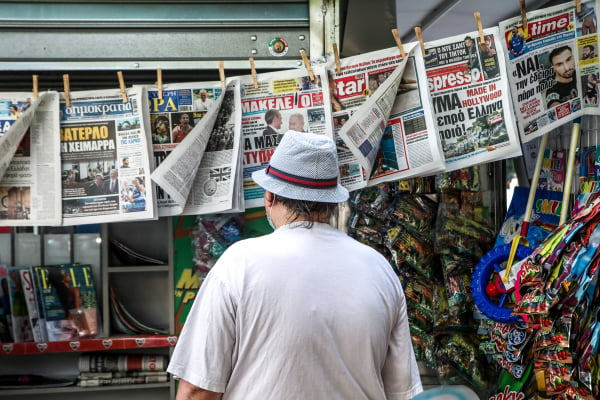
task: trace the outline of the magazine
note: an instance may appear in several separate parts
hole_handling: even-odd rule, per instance
[[[266,167],[274,150],[286,131],[290,130],[325,135],[333,139],[331,110],[328,101],[329,95],[328,86],[321,84],[327,80],[324,66],[313,66],[314,77],[312,81],[305,69],[286,70],[270,73],[256,74],[257,89],[254,85],[252,75],[240,76],[241,85],[243,160],[243,186],[246,209],[264,206],[263,197],[264,191],[251,178],[252,172]]]
[[[21,276],[21,283],[25,297],[26,304],[34,341],[39,342],[47,341],[47,336],[45,320],[40,313],[37,289],[35,283],[35,277],[31,266],[25,266],[20,269],[19,272]]]
[[[32,102],[30,93],[0,93],[0,108],[7,104],[15,112],[8,117],[0,117],[0,147],[2,156],[0,162],[0,223],[9,226],[53,226],[60,225],[62,221],[60,195],[60,147],[58,99],[58,92],[43,92],[37,101]]]
[[[578,76],[579,70],[578,54],[580,50],[576,36],[577,29],[581,29],[581,21],[577,18],[575,3],[570,2],[559,5],[534,11],[527,12],[527,32],[523,29],[521,16],[499,22],[500,34],[502,38],[500,42],[505,51],[505,57],[512,97],[522,142],[525,143],[546,133],[584,114],[582,84]],[[554,71],[553,62],[566,66],[566,70],[558,74]],[[585,43],[583,38],[580,43]]]
[[[153,144],[155,161],[157,166],[152,175],[153,181],[158,185],[157,191],[159,215],[195,215],[222,212],[243,211],[244,207],[240,181],[241,123],[239,81],[229,79],[225,91],[221,91],[220,82],[168,84],[163,87],[163,99],[159,102],[156,89],[149,89],[150,118],[153,129]]]
[[[397,47],[390,48],[341,59],[339,73],[333,65],[328,67],[330,95],[340,168],[341,183],[351,191],[384,182],[431,174],[442,171],[444,167],[439,140],[435,134],[427,94],[422,56],[416,49],[416,42],[404,45],[407,54],[401,55]]]
[[[157,218],[157,214],[154,191],[150,179],[153,164],[150,157],[150,142],[148,138],[142,110],[147,100],[147,95],[143,87],[127,88],[128,102],[124,103],[119,90],[106,90],[75,92],[70,93],[71,104],[68,108],[63,97],[60,102],[61,122],[60,131],[61,143],[63,225],[75,225],[101,222],[105,223]]]
[[[67,265],[39,266],[33,267],[39,287],[43,311],[46,322],[46,328],[49,341],[59,341],[97,337],[100,327],[97,311],[96,298],[92,276],[88,266],[83,266],[75,264]]]
[[[425,65],[436,130],[441,140],[447,172],[476,165],[514,157],[521,155],[521,149],[509,94],[503,50],[498,44],[501,40],[497,28],[483,30],[485,42],[481,44],[478,32],[471,32],[431,42],[425,43]]]

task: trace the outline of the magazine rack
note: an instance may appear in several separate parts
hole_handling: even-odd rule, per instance
[[[76,233],[65,234],[64,230],[56,234],[30,233],[0,234],[0,256],[15,265],[75,262],[90,263],[93,268],[98,299],[102,312],[101,318],[103,334],[102,338],[50,342],[0,343],[0,376],[13,375],[41,375],[59,378],[75,379],[79,373],[77,361],[80,355],[92,352],[100,354],[154,354],[169,355],[177,340],[174,330],[173,255],[172,218],[162,218],[157,220],[104,224],[100,226],[100,232],[80,234]],[[48,400],[68,400],[73,399],[100,400],[110,397],[134,399],[164,400],[175,397],[175,382],[89,387],[68,386],[50,387],[34,386],[15,389],[0,389],[0,398],[25,400],[43,397]],[[156,331],[140,332],[127,331],[111,310],[110,290],[117,294],[120,306],[127,310],[129,323],[136,327],[145,326]],[[109,244],[115,240],[132,250],[150,258],[143,263],[122,256]]]

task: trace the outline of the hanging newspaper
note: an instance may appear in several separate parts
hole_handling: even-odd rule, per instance
[[[595,12],[596,6],[596,0],[581,2],[581,11],[576,16],[577,49],[579,64],[579,73],[581,81],[583,100],[584,114],[600,115],[599,89],[600,65],[599,61],[598,48],[597,22]]]
[[[425,64],[436,129],[440,138],[446,162],[446,170],[451,171],[483,163],[515,157],[521,155],[521,148],[514,120],[507,83],[503,52],[502,47],[496,44],[501,40],[497,28],[483,30],[485,42],[481,43],[478,32],[470,33],[425,43]]]
[[[31,103],[31,93],[0,93],[0,124],[3,134],[0,138],[0,177],[0,226],[44,226],[61,225],[62,215],[60,185],[60,149],[58,92],[43,92],[37,101]]]
[[[244,210],[240,171],[241,120],[239,83],[236,79],[228,80],[226,92],[221,93],[221,82],[191,83],[182,83],[163,86],[163,100],[158,99],[157,90],[149,90],[150,117],[153,134],[153,144],[155,160],[158,166],[152,174],[152,179],[157,185],[159,215],[197,215],[222,212],[240,212]],[[186,131],[184,138],[180,141],[182,131]]]
[[[397,47],[386,49],[346,58],[340,60],[341,71],[337,73],[335,65],[328,68],[334,127],[338,149],[341,183],[351,191],[384,182],[431,174],[442,171],[444,167],[440,144],[434,132],[424,75],[423,59],[419,53],[415,53],[416,43],[411,43],[403,46],[409,52],[402,58]]]
[[[527,13],[527,31],[524,31],[521,18],[517,17],[500,22],[499,26],[502,37],[502,46],[506,51],[506,61],[511,92],[522,143],[527,142],[548,132],[555,128],[583,115],[581,81],[577,76],[578,66],[576,28],[579,23],[575,15],[575,3],[571,2]]]
[[[67,106],[63,96],[60,103],[61,121],[60,131],[63,178],[62,193],[63,225],[73,225],[95,223],[104,223],[157,218],[155,198],[149,175],[153,167],[150,158],[150,145],[146,132],[142,110],[147,101],[147,94],[142,87],[127,89],[128,103],[124,102],[119,90],[105,90],[74,92],[70,94],[71,105]]]
[[[244,168],[243,173],[246,208],[259,207],[264,206],[262,188],[255,184],[251,177],[252,172],[264,168],[268,165],[270,158],[281,138],[289,130],[326,135],[333,139],[331,113],[328,100],[330,91],[320,83],[326,81],[326,74],[323,66],[315,66],[313,70],[315,79],[311,81],[305,69],[290,70],[256,75],[257,87],[256,89],[251,75],[240,77],[242,88],[242,113],[243,157]]]

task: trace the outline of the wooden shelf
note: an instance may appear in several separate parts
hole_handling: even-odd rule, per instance
[[[11,355],[36,354],[63,353],[116,350],[173,347],[177,343],[178,335],[152,335],[150,336],[137,336],[115,337],[92,339],[85,339],[69,341],[43,342],[9,343],[4,343],[0,344],[0,355],[6,356]]]

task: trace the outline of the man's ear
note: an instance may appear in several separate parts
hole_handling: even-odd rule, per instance
[[[265,206],[268,207],[272,207],[274,203],[275,199],[275,195],[272,192],[265,190],[264,194],[265,202]]]

